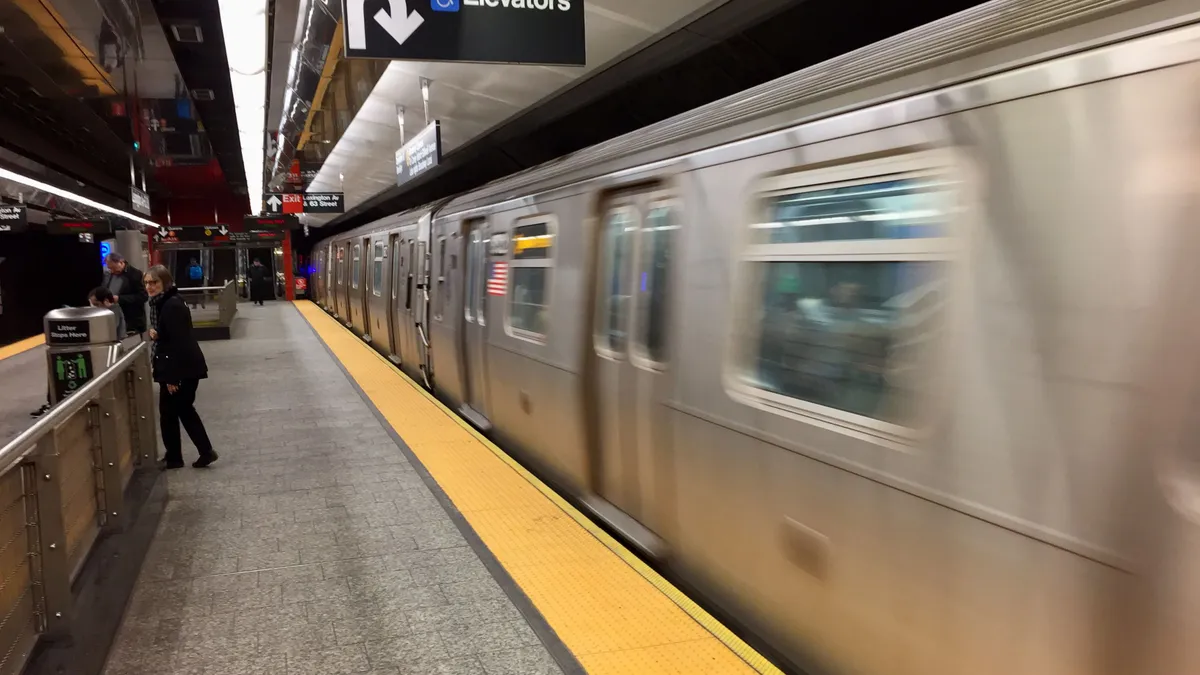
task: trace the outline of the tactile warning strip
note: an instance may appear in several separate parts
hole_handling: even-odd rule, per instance
[[[39,335],[4,346],[0,346],[0,360],[8,358],[27,351],[44,344],[44,335]]]
[[[392,427],[399,434],[561,640],[591,675],[754,675],[778,675],[780,671],[595,524],[310,301],[296,302],[297,308]]]

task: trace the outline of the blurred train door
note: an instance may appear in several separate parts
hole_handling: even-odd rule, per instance
[[[346,325],[350,325],[349,295],[351,282],[348,268],[350,264],[347,243],[338,246],[338,285],[336,297],[337,317]]]
[[[676,204],[664,195],[643,191],[614,195],[605,202],[601,224],[597,310],[594,335],[597,419],[599,424],[599,443],[594,488],[601,497],[652,530],[662,532],[670,516],[660,510],[670,503],[672,460],[666,402],[669,396],[667,336],[672,256],[678,225]]]
[[[477,426],[484,428],[490,426],[487,402],[487,316],[486,288],[489,258],[487,249],[490,238],[488,225],[484,219],[476,219],[466,222],[467,264],[465,270],[466,282],[464,286],[464,337],[467,393],[464,414]]]
[[[322,267],[323,275],[323,280],[321,294],[321,299],[324,306],[328,309],[333,306],[332,297],[332,292],[334,287],[332,282],[336,256],[334,251],[334,247],[331,242],[323,253]]]
[[[374,280],[372,272],[374,268],[373,261],[371,241],[370,237],[364,237],[361,242],[360,284],[361,290],[359,296],[362,325],[361,329],[364,335],[370,335],[372,325],[370,299],[374,292],[373,284]]]
[[[392,233],[389,238],[388,248],[391,256],[390,265],[390,295],[388,299],[388,320],[390,340],[389,349],[389,359],[398,365],[401,361],[401,350],[402,340],[398,325],[399,313],[397,308],[402,277],[401,258],[400,249],[401,245],[399,233]]]

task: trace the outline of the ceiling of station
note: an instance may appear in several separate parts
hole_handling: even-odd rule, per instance
[[[391,61],[366,100],[326,158],[309,191],[345,191],[348,210],[395,185],[395,153],[401,144],[397,105],[405,108],[405,136],[410,137],[426,125],[420,82],[421,78],[431,80],[429,118],[441,121],[444,153],[449,153],[598,68],[616,60],[648,40],[687,22],[690,17],[724,3],[728,0],[589,0],[585,5],[586,14],[587,66],[581,68],[517,65],[493,65]],[[305,223],[319,226],[334,217],[309,215]]]
[[[274,13],[272,27],[272,41],[270,47],[270,73],[267,121],[269,130],[276,125],[280,117],[291,57],[291,51],[296,36],[301,0],[274,0]]]
[[[246,194],[246,182],[232,88],[219,9],[216,0],[150,0],[154,14],[157,18],[186,87],[191,91],[191,100],[221,172],[224,183],[236,194]],[[189,98],[186,93],[180,98]]]

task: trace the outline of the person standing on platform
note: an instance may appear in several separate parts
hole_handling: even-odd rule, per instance
[[[249,271],[250,283],[250,292],[251,300],[257,305],[265,305],[265,300],[273,297],[270,286],[271,282],[268,271],[262,263],[260,259],[255,259]]]
[[[194,336],[190,310],[180,297],[170,272],[164,266],[156,265],[145,274],[145,287],[150,296],[153,379],[160,384],[159,401],[161,434],[165,450],[163,469],[183,468],[181,424],[199,452],[199,458],[192,466],[198,468],[207,467],[218,459],[202,421],[194,406],[199,380],[207,378],[208,372],[204,355]]]
[[[127,329],[132,332],[140,334],[147,330],[146,312],[147,292],[143,282],[143,273],[127,263],[124,257],[117,253],[110,253],[106,260],[107,271],[104,276],[102,285],[107,288],[117,297],[119,306],[125,317]]]
[[[117,321],[117,328],[116,333],[118,343],[125,338],[127,333],[127,327],[125,318],[123,312],[117,303],[117,298],[110,289],[104,286],[100,286],[92,290],[89,296],[89,303],[92,307],[108,309],[112,311]]]
[[[190,283],[194,287],[199,287],[203,285],[203,268],[198,259],[193,258],[189,266],[188,271]]]
[[[189,287],[194,288],[201,288],[204,284],[204,271],[202,266],[198,259],[193,258],[188,268]],[[205,305],[205,297],[203,292],[199,292],[190,304],[193,309],[198,306],[204,309]]]

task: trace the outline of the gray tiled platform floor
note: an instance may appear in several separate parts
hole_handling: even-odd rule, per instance
[[[0,447],[14,439],[36,421],[29,414],[45,403],[47,386],[44,350],[40,347],[0,360]]]
[[[170,501],[109,659],[106,675],[339,675],[345,673],[491,675],[542,675],[561,671],[422,480],[293,307],[274,303],[264,307],[243,306],[233,341],[203,343],[212,374],[201,386],[198,406],[222,459],[209,470],[185,469],[168,473]],[[185,459],[195,451],[185,441]]]

